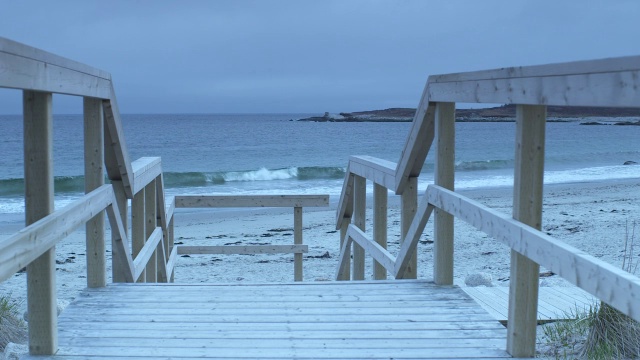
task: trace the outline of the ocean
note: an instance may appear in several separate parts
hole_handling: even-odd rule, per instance
[[[176,114],[142,115],[130,114],[122,116],[125,137],[131,161],[146,156],[161,156],[167,195],[192,194],[330,194],[333,202],[339,198],[349,155],[370,155],[397,163],[410,129],[411,123],[369,123],[307,122],[291,121],[318,114]],[[548,122],[544,183],[590,182],[611,179],[640,178],[640,165],[622,165],[628,161],[640,162],[640,126],[581,126],[583,119],[566,122]],[[456,189],[509,186],[513,180],[515,122],[457,122],[456,127]],[[80,197],[83,192],[83,131],[81,115],[54,115],[54,142],[55,206],[59,208]],[[16,214],[24,212],[22,116],[0,114],[0,214]],[[433,154],[429,154],[419,182],[419,191],[433,180]],[[590,117],[589,121],[612,121]]]

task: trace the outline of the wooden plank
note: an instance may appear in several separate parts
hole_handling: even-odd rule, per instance
[[[113,84],[111,84],[111,91],[109,99],[103,101],[103,107],[105,119],[105,161],[108,178],[113,181],[121,181],[127,198],[131,199],[133,196],[133,173],[124,136],[120,115]]]
[[[346,234],[356,243],[378,263],[385,269],[392,272],[394,269],[396,258],[385,249],[373,240],[369,239],[364,232],[353,224],[351,224]]]
[[[88,291],[61,315],[61,344],[58,356],[106,356],[153,357],[185,356],[271,358],[443,358],[487,358],[508,356],[503,349],[506,330],[457,287],[436,287],[427,281],[410,281],[398,282],[381,281],[371,282],[346,282],[239,285],[186,285],[120,284]],[[376,301],[362,300],[361,290],[375,295]],[[396,291],[413,292],[413,296],[397,296]],[[227,296],[225,303],[211,299],[222,295]],[[265,298],[259,289],[273,293],[272,297]],[[330,290],[335,290],[334,297],[321,296]],[[427,298],[414,297],[419,294]]]
[[[153,181],[162,174],[161,159],[160,157],[142,157],[133,162],[131,165],[134,180],[133,185],[133,193],[135,194],[144,189],[149,183]]]
[[[397,279],[403,279],[405,275],[406,270],[409,266],[414,254],[416,251],[418,242],[431,215],[434,209],[433,205],[429,204],[426,194],[421,200],[417,210],[416,216],[413,219],[407,234],[402,242],[397,258],[393,273]]]
[[[303,245],[303,236],[302,207],[294,207],[294,245]],[[303,281],[303,262],[302,253],[294,253],[294,281]]]
[[[308,253],[308,245],[249,245],[245,246],[241,245],[203,246],[190,246],[181,245],[176,246],[178,255],[187,254],[270,254],[293,253]]]
[[[417,210],[418,203],[417,194],[417,177],[410,177],[407,181],[401,196],[401,239],[404,241],[408,239],[409,232],[414,221]],[[402,276],[403,279],[417,279],[417,251],[411,251],[411,255],[408,250],[404,255],[403,267],[404,269]],[[417,247],[417,242],[413,245]],[[405,244],[403,243],[401,247]]]
[[[629,71],[617,71],[598,73],[588,73],[572,75],[543,76],[484,80],[474,80],[462,82],[445,82],[441,83],[429,82],[429,101],[451,101],[469,103],[497,103],[539,105],[574,106],[619,107],[638,107],[638,97],[640,97],[640,69]]]
[[[242,207],[323,207],[328,206],[329,195],[227,195],[229,196],[221,195],[217,196],[209,195],[180,195],[175,197],[175,204],[176,208],[205,208]]]
[[[243,308],[235,307],[228,308],[220,307],[211,308],[205,307],[192,307],[184,308],[177,304],[167,308],[147,308],[145,303],[137,303],[136,306],[104,306],[82,307],[68,314],[67,319],[76,318],[93,318],[104,317],[105,320],[94,320],[98,321],[116,322],[127,321],[126,317],[148,315],[159,321],[163,318],[171,318],[181,316],[197,317],[203,320],[210,320],[218,316],[240,316],[244,317],[253,316],[260,317],[261,321],[270,321],[277,317],[288,316],[293,322],[295,318],[304,321],[306,316],[324,316],[324,321],[337,320],[342,316],[351,316],[361,318],[365,316],[379,315],[387,309],[376,307],[360,307],[354,306],[349,308],[335,307],[326,303],[321,307],[308,307],[306,303],[302,306],[294,307],[265,307],[257,308],[249,305]],[[456,303],[451,306],[439,306],[424,308],[420,305],[414,304],[393,309],[393,315],[400,316],[413,316],[417,318],[424,315],[441,315],[440,321],[445,321],[449,316],[457,320],[461,315],[478,314],[486,314],[486,312],[471,301],[463,307]],[[216,321],[224,321],[224,318]]]
[[[387,248],[387,218],[388,192],[387,188],[379,184],[375,183],[374,186],[373,213],[373,237],[375,242],[382,248],[386,250]],[[387,278],[387,269],[374,259],[373,262],[373,276],[375,280],[383,280]]]
[[[543,185],[545,142],[546,106],[530,106],[518,105],[516,112],[516,148],[514,172],[514,185],[513,218],[538,230],[541,230],[543,192]],[[509,319],[507,343],[507,352],[516,357],[535,357],[536,332],[538,305],[539,265],[524,255],[512,250],[511,255],[509,305]]]
[[[54,212],[54,198],[52,94],[28,91],[23,91],[24,157],[25,211],[25,225],[32,225],[44,220]],[[54,354],[57,349],[57,330],[55,260],[55,243],[47,244],[47,248],[34,249],[33,259],[25,263],[27,267],[27,280],[29,352],[34,355]],[[16,245],[29,252],[29,246],[33,243],[16,243]],[[15,257],[13,252],[10,256]]]
[[[134,282],[134,276],[135,270],[130,252],[129,251],[130,248],[125,228],[120,215],[120,211],[118,201],[114,193],[110,206],[106,208],[111,228],[112,238],[112,274],[114,282]]]
[[[5,88],[24,89],[24,90],[102,98],[109,98],[111,80],[90,75],[83,72],[39,60],[27,58],[0,50],[0,87]]]
[[[171,251],[166,265],[167,271],[169,277],[172,278],[175,271],[175,264],[177,259],[178,251],[178,246],[174,246]]]
[[[131,230],[132,252],[132,258],[137,258],[141,251],[145,247],[146,235],[145,196],[145,191],[141,191],[134,194],[131,204]],[[146,282],[146,274],[143,268],[139,273],[137,265],[135,266],[136,272],[133,279],[137,282]]]
[[[351,156],[349,159],[349,169],[352,174],[359,176],[390,189],[395,189],[395,176],[396,164],[389,161],[369,156]]]
[[[144,189],[145,195],[145,238],[150,239],[156,230],[157,224],[157,217],[156,213],[157,207],[156,202],[157,196],[156,191],[155,178],[150,182],[148,183]],[[154,250],[150,257],[146,263],[146,269],[145,273],[146,277],[146,282],[157,282],[158,278],[157,276],[158,258],[156,248],[157,250],[157,242],[154,247]]]
[[[594,305],[598,300],[578,288],[570,287],[539,287],[539,304],[537,316],[537,323],[539,324],[550,321],[554,321],[564,319],[569,315],[584,310],[582,301],[573,301],[583,296],[588,305]],[[486,310],[499,321],[506,325],[508,317],[508,287],[463,287],[462,289],[468,294]]]
[[[350,280],[351,251],[353,239],[348,235],[348,230],[351,225],[346,222],[343,222],[341,230],[341,249],[340,254],[338,260],[338,264],[335,278],[339,281]]]
[[[4,281],[38,257],[50,249],[59,241],[102,211],[111,203],[113,196],[111,185],[105,185],[88,194],[50,215],[22,229],[17,233],[0,242],[0,281]]]
[[[478,329],[469,330],[451,329],[427,329],[417,328],[409,330],[382,330],[362,328],[362,329],[347,330],[343,328],[336,330],[325,326],[321,329],[295,330],[295,339],[307,339],[315,340],[324,339],[366,339],[374,336],[380,339],[410,339],[417,341],[424,339],[458,339],[462,338],[483,339],[497,339],[496,332],[493,328],[488,330]],[[260,328],[252,330],[248,327],[245,331],[235,330],[229,330],[213,332],[187,328],[181,331],[181,337],[186,338],[210,338],[214,337],[218,339],[249,339],[262,340],[275,339],[280,340],[291,338],[293,330],[288,330],[283,328],[271,327],[267,330]],[[80,328],[82,329],[66,329],[62,332],[67,336],[82,337],[92,337],[113,338],[122,337],[122,329],[102,329],[98,331],[91,329]],[[160,331],[156,330],[137,335],[141,338],[146,339],[152,338],[157,339],[175,339],[175,334],[169,331]]]
[[[459,218],[562,277],[568,281],[604,301],[633,318],[640,321],[640,310],[637,306],[637,300],[640,296],[640,279],[635,276],[569,245],[551,237],[529,226],[522,224],[506,215],[482,205],[475,201],[433,185],[428,185],[427,192],[429,202],[435,206],[441,208]]]
[[[443,321],[394,323],[378,322],[349,323],[345,322],[325,323],[318,323],[314,324],[308,323],[261,323],[257,322],[231,323],[222,324],[218,322],[210,323],[198,321],[194,322],[188,322],[162,323],[162,328],[167,335],[173,332],[198,332],[209,331],[213,328],[220,330],[224,325],[224,331],[215,331],[221,336],[247,333],[250,339],[252,332],[268,333],[281,332],[294,333],[309,332],[351,332],[353,337],[356,333],[365,335],[374,331],[379,332],[390,332],[406,334],[411,334],[423,331],[432,331],[453,332],[459,336],[467,334],[478,338],[482,338],[481,332],[499,330],[504,334],[506,328],[497,321],[469,321],[447,322]],[[125,330],[146,332],[158,329],[158,322],[146,321],[144,322],[102,322],[98,331]],[[77,331],[89,331],[97,329],[95,322],[82,322],[75,319],[69,320],[63,317],[60,321],[61,334]]]
[[[428,83],[421,97],[419,105],[416,111],[410,132],[407,139],[398,164],[395,177],[396,183],[395,188],[396,194],[402,194],[408,183],[410,177],[417,177],[419,176],[435,136],[435,103],[430,103],[427,98],[428,90]]]
[[[166,203],[166,208],[165,219],[167,219],[167,222],[170,222],[173,218],[174,213],[175,209],[175,197],[170,197],[169,202]]]
[[[43,62],[96,77],[100,77],[107,80],[111,80],[111,75],[107,72],[63,57],[58,55],[11,40],[0,36],[0,52],[15,55],[20,57]]]
[[[436,348],[432,349],[418,348],[395,349],[383,348],[345,348],[338,351],[321,347],[316,348],[304,347],[288,347],[267,351],[261,348],[246,347],[241,349],[237,348],[210,348],[205,346],[189,349],[189,358],[208,358],[239,359],[243,358],[260,359],[270,358],[275,359],[316,359],[323,354],[325,358],[342,359],[428,359],[461,358],[468,359],[472,358],[493,359],[508,357],[504,351],[494,348],[478,346],[477,348],[470,347],[466,348],[458,347]],[[75,347],[61,347],[59,353],[63,354],[71,352],[81,357],[96,356],[112,357],[126,354],[125,358],[144,357],[153,359],[164,358],[169,358],[173,359],[185,355],[185,349],[180,347],[145,347],[135,348],[119,346],[85,347],[79,346]]]
[[[138,279],[145,271],[145,267],[154,254],[158,246],[162,240],[162,228],[155,228],[150,236],[145,243],[143,247],[135,257],[133,261],[134,269],[135,272],[133,276],[134,279]]]
[[[344,226],[345,219],[350,219],[352,215],[353,209],[353,195],[352,191],[354,179],[354,176],[351,172],[350,167],[348,164],[345,174],[345,178],[337,208],[336,215],[336,230],[339,230],[343,228],[346,229],[347,226]],[[344,234],[342,234],[341,239],[344,239]]]
[[[454,190],[455,168],[455,103],[436,103],[436,122],[437,152],[434,179],[434,184],[450,190]],[[434,216],[434,280],[436,284],[445,285],[449,285],[453,284],[454,254],[454,217],[443,211],[436,209]]]
[[[89,193],[104,185],[104,125],[102,101],[98,99],[84,97],[83,102],[84,126],[84,165],[85,193]],[[87,222],[85,227],[86,239],[87,287],[106,287],[106,253],[105,230],[105,219],[104,212],[100,212],[93,218]]]
[[[350,225],[347,234],[348,236],[352,227],[357,227],[363,232],[365,231],[366,211],[366,179],[355,174],[354,179],[353,194],[354,192],[353,209],[353,216],[352,225]],[[365,252],[363,247],[356,240],[353,246],[353,259],[352,280],[364,280],[365,276]]]
[[[121,270],[121,266],[127,266],[125,263],[121,264],[118,262],[127,260],[123,257],[114,255],[118,255],[120,250],[118,247],[122,241],[122,239],[128,236],[127,232],[128,228],[127,224],[128,218],[128,201],[124,186],[122,181],[111,180],[115,202],[118,207],[118,212],[114,213],[118,215],[118,220],[121,224],[122,228],[122,232],[118,231],[113,231],[115,218],[114,220],[110,219],[110,223],[112,227],[111,235],[112,255],[112,281],[117,283],[127,281],[125,277],[123,277],[124,272]],[[128,253],[130,252],[129,247],[126,247]]]
[[[486,80],[496,80],[510,78],[522,78],[551,77],[572,75],[622,72],[640,70],[640,56],[628,56],[623,57],[578,61],[540,65],[528,66],[509,67],[496,69],[467,72],[449,74],[435,75],[429,77],[429,83],[460,82]]]

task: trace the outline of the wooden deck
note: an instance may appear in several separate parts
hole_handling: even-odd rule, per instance
[[[597,303],[598,299],[577,287],[539,287],[538,314],[537,316],[538,324],[555,321],[580,312],[585,311]],[[465,287],[460,288],[469,295],[491,315],[503,324],[507,324],[508,313],[509,291],[509,287]]]
[[[54,357],[27,357],[40,359],[47,358],[192,358],[196,357],[270,359],[281,358],[348,359],[499,358],[510,357],[506,352],[506,329],[458,287],[438,287],[427,281],[405,280],[368,282],[328,282],[249,285],[114,284],[101,289],[85,290],[59,317],[59,351]]]

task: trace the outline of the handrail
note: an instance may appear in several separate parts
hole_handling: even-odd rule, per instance
[[[139,276],[132,275],[139,272],[138,268],[145,266],[151,254],[145,254],[130,261],[131,255],[123,250],[128,249],[128,241],[124,228],[117,214],[117,203],[112,185],[103,185],[61,209],[22,229],[12,236],[0,242],[0,281],[4,281],[61,241],[71,233],[101,212],[107,209],[112,226],[112,230],[118,234],[118,242],[117,247],[120,251],[112,256],[127,264],[125,273],[131,281]],[[157,242],[162,238],[161,228],[156,228],[148,243],[152,248],[158,246]],[[153,253],[153,249],[145,249]]]
[[[107,99],[111,98],[111,75],[101,70],[17,42],[1,37],[0,38],[0,87],[47,92]]]
[[[397,278],[403,277],[420,235],[434,207],[443,211],[436,212],[434,275],[436,283],[447,284],[453,282],[453,216],[460,218],[504,242],[512,249],[512,272],[507,349],[513,356],[531,356],[535,350],[535,309],[537,305],[538,267],[542,265],[635,319],[640,321],[640,279],[563,243],[556,241],[527,224],[539,226],[542,203],[542,177],[544,153],[544,128],[547,105],[576,106],[640,107],[640,56],[618,58],[430,76],[426,84],[407,140],[394,174],[380,181],[379,161],[368,161],[363,157],[350,158],[336,215],[336,228],[341,229],[341,255],[336,275],[338,279],[349,279],[350,246],[354,242],[354,278],[362,278],[363,249],[367,249],[380,266]],[[455,102],[517,104],[517,142],[514,207],[513,218],[498,213],[453,192],[454,167],[453,158]],[[374,240],[364,234],[363,203],[366,180],[374,182],[376,192],[382,186],[402,196],[402,235],[400,252],[395,258],[386,251],[386,234],[376,235],[377,224],[374,220]],[[419,207],[412,200],[415,183],[435,138],[439,138],[434,185],[429,185]],[[386,215],[386,202],[383,198],[382,213]],[[374,218],[379,208],[374,203]],[[356,224],[349,225],[352,215]],[[390,186],[391,178],[395,180],[394,186]]]
[[[113,190],[111,185],[104,185],[97,189],[50,215],[22,229],[17,233],[0,243],[0,282],[7,279],[48,250],[74,230],[85,223],[112,203],[113,199]]]
[[[85,125],[92,124],[89,140],[85,140],[95,155],[91,161],[101,163],[104,156],[106,172],[111,184],[99,187],[72,204],[47,216],[0,243],[0,279],[4,280],[46,252],[78,226],[88,222],[97,232],[93,257],[87,268],[89,286],[104,286],[106,275],[104,239],[104,217],[97,216],[106,210],[112,229],[112,257],[113,281],[133,282],[143,274],[143,267],[154,273],[150,278],[154,282],[157,274],[161,281],[172,281],[177,250],[173,245],[173,203],[165,204],[162,171],[159,158],[142,158],[132,164],[129,158],[113,83],[109,73],[44,51],[0,37],[0,88],[11,88],[39,94],[38,100],[44,105],[26,119],[31,123],[36,120],[46,123],[51,119],[51,93],[84,96]],[[39,291],[37,301],[30,302],[30,314],[36,314],[29,322],[30,329],[38,329],[30,339],[33,354],[54,354],[57,348],[57,335],[55,329],[55,315],[51,316],[51,309],[55,309],[55,295],[42,289],[50,287],[55,278],[55,268],[47,257],[36,264],[33,277],[28,284],[29,291]],[[142,254],[133,259],[127,232],[127,201],[143,190],[148,195],[145,199],[146,233],[134,240],[144,242]],[[92,166],[90,178],[94,182],[89,189],[102,185],[102,166]],[[43,136],[52,136],[49,128],[43,127]],[[35,196],[46,198],[52,194],[45,191]]]
[[[351,199],[352,176],[359,176],[392,190],[395,185],[395,169],[397,165],[393,162],[369,156],[350,156],[349,163],[347,168],[345,181],[338,208],[336,220],[336,229],[340,229],[342,222],[345,217],[350,217],[351,214],[347,212],[348,199]]]
[[[454,192],[435,185],[429,185],[425,195],[431,205],[443,210],[466,222],[525,256],[555,273],[577,286],[602,300],[640,322],[640,308],[637,303],[640,298],[640,278],[632,274],[592,256],[587,253],[547,235],[543,232],[522,223],[505,214],[499,212]]]

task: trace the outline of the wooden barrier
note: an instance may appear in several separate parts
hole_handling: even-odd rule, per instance
[[[225,196],[203,195],[181,195],[174,198],[174,208],[209,208],[252,207],[293,207],[294,223],[294,245],[269,245],[235,246],[228,245],[220,246],[176,246],[177,254],[261,254],[294,253],[294,281],[303,281],[302,254],[308,252],[308,246],[304,245],[302,233],[303,229],[302,214],[303,207],[324,207],[329,205],[329,195],[231,195]],[[176,259],[170,259],[172,265]]]

